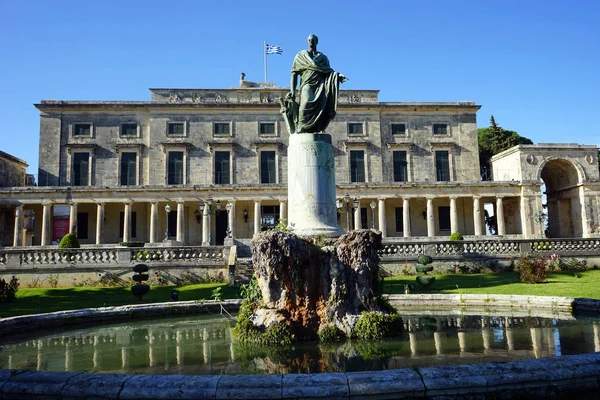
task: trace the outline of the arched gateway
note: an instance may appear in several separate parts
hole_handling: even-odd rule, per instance
[[[521,214],[525,235],[530,237],[575,238],[600,236],[600,222],[598,213],[600,202],[600,180],[598,164],[598,150],[596,146],[569,144],[537,144],[517,146],[500,153],[492,158],[494,181],[510,181],[521,186],[522,207]]]

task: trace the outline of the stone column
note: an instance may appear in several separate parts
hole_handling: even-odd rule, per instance
[[[451,233],[453,233],[459,231],[458,228],[458,223],[457,202],[457,197],[451,195],[450,200],[450,227]]]
[[[182,244],[185,244],[185,232],[184,228],[185,224],[184,205],[184,200],[178,198],[177,203],[177,212],[176,235],[176,241]]]
[[[74,233],[77,237],[77,203],[71,201],[70,205],[69,226],[69,233]]]
[[[149,242],[151,243],[155,243],[159,241],[158,238],[158,202],[154,201],[149,204],[151,204],[150,217],[150,233]]]
[[[543,357],[542,349],[542,332],[541,328],[530,327],[530,334],[535,358],[538,358]]]
[[[358,208],[354,209],[354,228],[355,230],[362,229],[361,210],[360,203]]]
[[[467,342],[466,337],[466,333],[461,331],[460,330],[457,334],[459,344],[460,354],[462,356],[464,356],[466,352],[466,344]]]
[[[483,236],[482,222],[481,203],[480,196],[473,196],[473,209],[474,231],[474,235],[477,236]]]
[[[44,246],[50,245],[52,241],[52,215],[51,217],[52,209],[52,203],[48,202],[43,203],[43,211],[42,228],[42,232],[41,245]]]
[[[588,214],[587,204],[586,199],[585,193],[585,189],[582,185],[579,189],[579,199],[581,208],[580,209],[581,214],[582,234],[582,238],[588,238],[592,236],[592,229],[591,224],[593,219]]]
[[[132,202],[130,201],[125,201],[124,204],[124,217],[123,238],[123,242],[127,242],[131,241],[131,208]]]
[[[403,199],[403,236],[406,237],[411,237],[412,233],[411,232],[410,208],[410,198],[406,197],[404,198]]]
[[[96,230],[96,244],[102,244],[104,240],[103,238],[104,224],[104,203],[97,203],[97,207]]]
[[[17,205],[15,209],[14,233],[13,246],[16,247],[23,245],[23,205]]]
[[[385,209],[385,199],[383,198],[379,198],[378,201],[378,218],[379,230],[380,230],[382,234],[382,238],[386,238],[387,236],[387,227]]]
[[[415,333],[414,332],[410,332],[409,335],[409,342],[411,353],[411,357],[416,357],[418,354],[417,337]]]
[[[261,232],[261,201],[259,200],[254,200],[254,233],[255,235]]]
[[[432,197],[428,197],[427,200],[427,233],[428,237],[435,237],[435,228],[434,211],[433,202],[434,198]]]
[[[280,214],[279,218],[282,219],[286,219],[287,221],[287,199],[281,199],[280,202]]]
[[[442,336],[440,332],[436,331],[435,333],[434,331],[434,342],[436,350],[436,354],[439,355],[443,354],[442,353]]]
[[[498,228],[497,234],[501,236],[506,234],[505,228],[504,217],[503,202],[503,198],[501,197],[497,197],[496,204],[496,212],[497,230]]]
[[[236,238],[236,202],[231,200],[228,202],[232,205],[231,206],[230,212],[228,216],[228,220],[229,228],[231,232],[231,238]]]
[[[202,246],[211,246],[210,228],[211,230],[211,216],[210,211],[208,206],[205,202],[202,214]]]
[[[330,134],[310,134],[308,135],[290,135],[288,150],[288,223],[294,226],[295,233],[299,235],[311,236],[320,235],[331,237],[338,237],[344,232],[337,224],[335,175],[334,166],[334,150]]]

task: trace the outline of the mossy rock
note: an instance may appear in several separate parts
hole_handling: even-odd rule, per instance
[[[433,271],[433,266],[425,265],[417,265],[415,268],[418,273],[425,273]]]
[[[76,235],[72,233],[67,233],[61,240],[58,247],[60,249],[80,248],[80,245]]]
[[[321,343],[332,343],[339,342],[344,340],[345,336],[342,331],[335,326],[336,325],[331,324],[323,327],[319,330],[318,335]]]
[[[396,314],[387,314],[380,312],[370,312],[364,311],[354,327],[352,331],[352,337],[362,340],[379,340],[385,337],[397,336],[402,332],[402,319]]]
[[[431,285],[435,282],[435,278],[434,276],[420,275],[422,276],[417,276],[416,280],[419,285],[424,288],[426,288]]]
[[[422,254],[418,256],[417,262],[422,265],[426,265],[432,263],[433,261],[432,257],[424,254]]]

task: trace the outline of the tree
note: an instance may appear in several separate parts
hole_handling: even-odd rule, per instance
[[[491,180],[491,163],[490,161],[493,156],[514,146],[522,144],[534,144],[531,140],[525,137],[520,136],[517,132],[504,129],[496,123],[494,116],[490,116],[490,126],[485,128],[478,129],[478,141],[481,177],[482,180]]]

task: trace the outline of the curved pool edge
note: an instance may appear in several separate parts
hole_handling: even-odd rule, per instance
[[[137,399],[247,398],[262,399],[310,398],[369,399],[394,398],[451,398],[482,397],[521,398],[526,394],[527,398],[544,398],[584,392],[589,393],[600,389],[600,352],[591,354],[557,357],[501,363],[495,363],[364,372],[304,374],[246,375],[148,375],[0,370],[0,395],[4,398],[36,398],[42,396],[49,398],[90,398]]]
[[[309,374],[243,375],[148,375],[72,372],[54,372],[0,369],[0,398],[87,398],[91,397],[124,399],[211,398],[362,398],[367,399],[417,397],[434,397],[445,398],[498,395],[504,398],[521,396],[544,398],[583,391],[588,392],[600,389],[600,353],[584,354],[509,362],[362,372]],[[125,319],[166,315],[173,316],[221,312],[222,308],[228,311],[237,311],[241,300],[220,301],[197,301],[145,304],[65,311],[0,319],[0,337],[25,330],[55,328],[84,323],[116,321]],[[498,295],[469,295],[411,294],[386,296],[393,305],[462,307],[467,308],[488,307],[492,304],[500,311],[539,310],[600,312],[600,300],[574,298]]]

